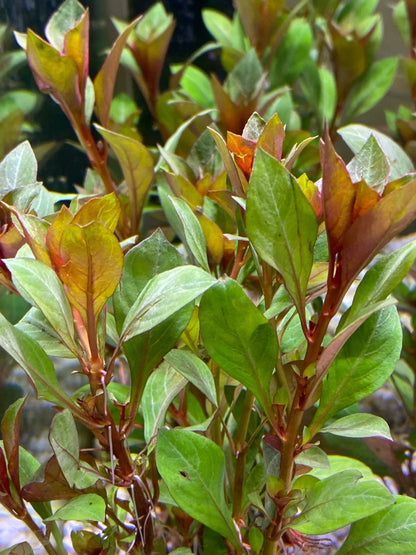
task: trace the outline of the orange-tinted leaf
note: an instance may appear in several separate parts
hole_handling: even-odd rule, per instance
[[[73,117],[78,118],[82,117],[82,103],[77,65],[73,59],[62,55],[45,41],[30,30],[27,32],[27,58],[39,88],[43,93],[51,94],[61,106],[68,117]]]
[[[236,163],[243,172],[247,180],[249,179],[251,173],[254,156],[256,148],[256,142],[245,138],[229,131],[227,133],[227,149],[233,154]]]
[[[233,198],[232,192],[228,190],[215,190],[210,192],[209,190],[208,197],[214,201],[220,206],[234,219],[236,210],[237,204]]]
[[[22,237],[17,230],[15,226],[12,225],[7,227],[5,225],[0,231],[0,258],[13,258],[17,252],[24,243],[24,241]]]
[[[127,185],[130,204],[131,216],[131,230],[132,234],[138,234],[142,211],[154,176],[153,165],[153,159],[147,148],[140,142],[127,136],[113,132],[98,125],[97,128],[102,135],[108,142],[113,150],[120,164]]]
[[[24,214],[12,208],[12,219],[17,229],[31,249],[36,259],[50,266],[51,264],[51,260],[48,252],[45,246],[46,242],[46,235],[49,225],[46,221],[31,214]]]
[[[409,174],[391,182],[384,188],[382,195],[382,197],[384,197],[389,194],[395,190],[400,188],[404,185],[405,185],[414,178],[414,174]]]
[[[302,174],[298,179],[298,182],[303,192],[309,201],[317,217],[318,221],[321,220],[323,214],[323,210],[321,194],[317,186],[310,180],[306,174]]]
[[[283,143],[285,136],[284,126],[277,114],[274,114],[270,120],[266,124],[258,140],[258,145],[269,154],[281,162],[282,155]]]
[[[80,226],[84,226],[94,222],[96,222],[106,227],[113,232],[115,231],[120,215],[120,204],[115,194],[111,193],[102,197],[90,199],[77,211],[73,218],[72,223]]]
[[[202,197],[206,196],[211,188],[211,176],[207,174],[206,173],[196,184],[196,188]]]
[[[220,263],[222,259],[224,250],[224,244],[223,235],[220,227],[214,222],[208,218],[203,214],[197,213],[198,220],[200,224],[204,234],[207,246],[209,257],[209,261],[215,265]]]
[[[113,44],[112,48],[99,72],[94,80],[95,102],[95,106],[98,118],[103,126],[107,128],[109,115],[116,77],[122,52],[126,44],[128,38],[131,32],[142,16],[139,16],[126,27]]]
[[[321,146],[321,156],[323,172],[322,183],[322,195],[324,210],[326,227],[331,255],[333,259],[336,253],[340,251],[344,236],[352,222],[354,202],[355,200],[355,188],[353,184],[343,161],[336,153],[333,146],[328,133],[326,133],[325,142]]]
[[[167,181],[174,195],[186,201],[193,209],[198,206],[202,206],[203,202],[203,198],[200,193],[194,185],[185,177],[181,175],[176,175],[169,172],[164,172]]]
[[[373,206],[377,203],[379,199],[379,195],[375,190],[368,186],[364,180],[362,180],[355,184],[356,193],[353,210],[353,221],[355,220],[364,214]]]
[[[101,310],[108,299],[113,293],[120,279],[123,265],[123,254],[117,239],[109,229],[99,223],[95,222],[83,227],[76,225],[70,225],[63,231],[60,243],[60,255],[64,264],[59,271],[59,275],[66,288],[68,298],[72,306],[77,309],[88,327],[89,318],[94,317],[95,323]]]
[[[73,219],[73,215],[68,208],[64,204],[53,222],[49,227],[47,231],[45,240],[51,259],[54,270],[59,271],[59,268],[64,264],[60,254],[60,243],[63,232]]]
[[[404,229],[416,218],[416,178],[413,178],[406,184],[384,197],[351,225],[345,235],[342,253],[342,287],[349,285],[361,270],[390,240]]]
[[[243,197],[245,196],[244,192],[248,189],[247,181],[241,171],[240,173],[239,173],[233,159],[221,134],[216,130],[208,128],[214,139],[221,156],[233,189],[236,195]]]
[[[86,9],[76,27],[72,29],[65,34],[64,45],[64,54],[74,61],[78,69],[79,81],[80,85],[79,86],[81,94],[83,97],[89,70],[89,11]]]

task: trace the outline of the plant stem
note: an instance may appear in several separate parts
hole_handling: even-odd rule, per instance
[[[49,555],[63,555],[56,551],[55,549],[48,539],[44,533],[39,527],[28,512],[24,512],[26,513],[20,518],[29,528],[35,535],[45,550]]]
[[[255,397],[252,393],[247,390],[245,394],[245,397],[242,409],[242,416],[239,425],[235,442],[236,460],[236,464],[234,480],[233,497],[233,518],[237,519],[241,517],[243,488],[244,482],[247,447],[246,438],[253,405]]]
[[[279,539],[272,539],[266,536],[263,548],[263,555],[275,555],[278,553],[279,547]]]
[[[102,180],[108,194],[109,193],[113,192],[117,193],[116,188],[108,169],[106,155],[99,152],[97,145],[92,135],[90,128],[84,123],[80,126],[75,124],[74,127],[79,140],[84,149],[93,168],[98,173]]]

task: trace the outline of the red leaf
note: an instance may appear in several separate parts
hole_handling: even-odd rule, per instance
[[[337,154],[334,149],[327,130],[325,138],[325,143],[321,143],[321,156],[323,172],[322,183],[322,194],[325,218],[326,228],[330,250],[331,258],[335,260],[335,255],[340,251],[343,241],[344,236],[353,221],[353,213],[355,198],[355,188],[350,177],[347,169],[343,161]]]
[[[411,181],[387,195],[352,224],[345,234],[342,252],[342,262],[341,279],[342,287],[347,286],[354,280],[356,276],[381,249],[395,236],[408,226],[416,217],[416,178],[412,178]]]
[[[10,477],[18,493],[20,492],[19,461],[19,430],[22,411],[26,398],[25,397],[18,400],[8,407],[1,423],[1,430],[3,438],[4,449],[5,449]]]
[[[126,44],[129,35],[142,16],[139,16],[126,27],[113,44],[112,48],[99,72],[94,80],[94,85],[96,108],[97,115],[102,125],[107,127],[115,82],[122,52]]]

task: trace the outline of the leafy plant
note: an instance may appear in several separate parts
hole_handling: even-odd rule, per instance
[[[282,553],[286,544],[304,549],[328,546],[329,539],[315,538],[352,525],[340,553],[414,552],[416,511],[408,489],[394,496],[376,473],[357,456],[342,457],[326,438],[369,439],[393,445],[388,425],[381,417],[360,411],[358,403],[381,387],[391,376],[402,351],[402,327],[392,294],[408,273],[416,256],[414,241],[386,255],[379,252],[416,217],[416,180],[409,158],[389,137],[360,125],[347,125],[338,131],[355,154],[347,166],[336,152],[331,137],[360,87],[353,77],[346,86],[335,125],[325,127],[319,150],[319,176],[299,172],[300,160],[313,141],[308,131],[297,145],[276,112],[266,118],[252,110],[270,100],[270,111],[283,91],[266,92],[263,68],[288,51],[299,30],[311,29],[299,15],[303,2],[285,18],[284,2],[236,2],[239,15],[231,22],[208,11],[205,22],[224,43],[222,55],[230,70],[223,86],[211,79],[213,97],[219,108],[243,101],[236,126],[222,116],[207,129],[199,129],[211,105],[186,110],[179,99],[179,127],[166,116],[170,101],[160,89],[161,57],[150,76],[149,67],[159,49],[165,54],[174,22],[159,5],[127,27],[118,23],[121,33],[93,81],[88,75],[88,13],[76,0],[66,0],[48,23],[45,41],[30,31],[20,38],[39,87],[62,106],[93,166],[82,189],[68,197],[47,190],[37,180],[37,161],[28,142],[18,145],[0,164],[1,209],[4,215],[0,277],[3,286],[29,303],[30,309],[15,325],[0,313],[0,345],[24,369],[38,397],[50,402],[56,410],[49,433],[51,458],[42,466],[18,444],[24,397],[8,407],[1,424],[0,473],[1,503],[32,530],[49,554],[66,553],[57,522],[78,519],[86,525],[70,534],[75,553]],[[122,55],[133,68],[140,89],[166,140],[158,155],[144,146],[134,129],[137,107],[131,103],[123,120],[120,97],[112,100],[117,68]],[[377,34],[377,18],[369,18],[375,7],[348,1],[337,8],[313,2],[308,8],[353,28],[351,41],[365,50]],[[159,198],[173,243],[159,229],[146,235],[141,223],[150,190]],[[56,375],[60,357],[74,360],[85,384],[73,394],[67,393]],[[183,90],[202,75],[188,63],[172,75]],[[80,449],[76,425],[87,428],[95,438],[90,450]],[[120,165],[125,180],[118,184],[109,157],[110,148]],[[355,8],[359,7],[366,34],[357,34]],[[100,124],[95,126],[105,141],[96,140],[92,130],[93,109]],[[332,23],[327,23],[337,41],[346,39]],[[6,549],[30,552],[27,543]],[[30,516],[29,504],[42,521]],[[254,70],[259,80],[250,82]]]

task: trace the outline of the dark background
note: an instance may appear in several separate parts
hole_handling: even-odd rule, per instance
[[[73,131],[59,107],[49,98],[45,97],[36,116],[39,131],[30,138],[32,145],[52,140],[60,142],[61,146],[54,155],[39,167],[39,177],[51,190],[72,191],[74,184],[82,184],[88,163],[84,154],[72,146],[65,143],[68,139],[75,140]],[[202,45],[212,39],[202,21],[201,11],[205,8],[212,8],[231,16],[233,11],[232,0],[163,0],[166,11],[173,14],[176,21],[176,26],[167,57],[167,64],[183,61]],[[91,17],[90,46],[90,76],[94,77],[103,60],[102,52],[110,46],[116,35],[110,19],[114,15],[122,19],[131,20],[155,4],[155,0],[126,0],[122,3],[118,0],[82,0],[83,7],[90,7]],[[11,29],[23,32],[30,28],[43,37],[46,24],[50,16],[61,4],[61,0],[0,0],[0,21],[8,24]],[[197,61],[209,71],[221,71],[218,55],[215,54]],[[24,82],[26,88],[37,89],[29,70],[24,67],[15,78]],[[142,104],[139,93],[132,87],[140,105]],[[167,84],[167,75],[162,80],[162,90]],[[119,13],[122,5],[123,14]]]

